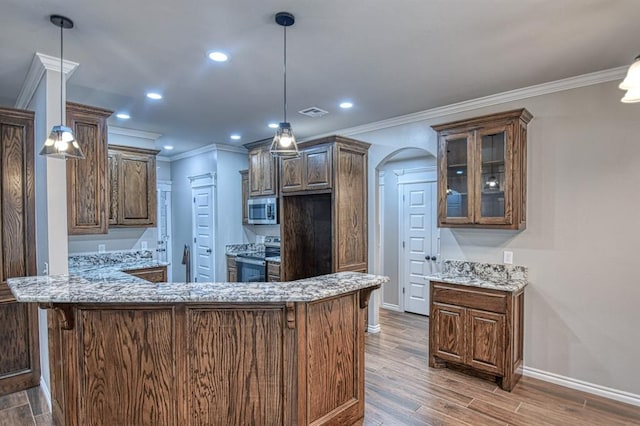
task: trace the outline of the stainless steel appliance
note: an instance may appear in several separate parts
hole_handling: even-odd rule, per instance
[[[280,256],[280,237],[272,236],[266,236],[264,244],[264,249],[249,252],[239,253],[236,258],[237,271],[238,275],[237,282],[265,282],[267,274],[266,268],[266,264],[269,259]]]
[[[270,197],[268,198],[252,198],[248,200],[248,220],[249,224],[278,224],[277,203],[277,198]]]

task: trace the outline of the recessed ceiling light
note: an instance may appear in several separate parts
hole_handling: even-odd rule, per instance
[[[166,145],[163,147],[165,150],[169,150],[169,151],[174,149],[175,148],[171,145]]]
[[[347,109],[354,107],[352,102],[347,102],[347,101],[339,104],[340,108]]]
[[[229,137],[234,140],[238,140],[241,139],[241,136],[237,134],[233,134]]]
[[[274,122],[270,123],[268,125],[269,128],[275,129],[279,127],[279,124]]]
[[[228,60],[228,56],[225,54],[221,52],[217,51],[213,51],[208,54],[208,56],[212,61],[219,62],[225,62]]]
[[[158,100],[162,99],[163,97],[160,93],[154,92],[148,92],[146,95],[149,99]]]
[[[116,114],[116,116],[117,118],[125,120],[130,119],[130,115],[126,113],[120,113]]]

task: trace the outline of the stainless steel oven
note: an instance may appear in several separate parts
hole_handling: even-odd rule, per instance
[[[248,220],[249,224],[278,224],[277,203],[277,198],[271,197],[269,198],[252,198],[248,200]]]
[[[236,256],[237,274],[237,282],[267,282],[267,269],[266,264],[268,260],[272,261],[280,256],[280,237],[274,236],[266,236],[264,243],[264,247],[260,247],[258,250],[240,253]]]

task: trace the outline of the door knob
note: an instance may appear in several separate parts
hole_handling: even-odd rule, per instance
[[[209,255],[212,251],[209,247],[206,251]]]
[[[436,261],[437,257],[436,259],[436,256],[430,256],[429,255],[425,256],[426,261],[427,260]]]

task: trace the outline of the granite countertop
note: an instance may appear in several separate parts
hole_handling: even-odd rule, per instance
[[[221,302],[236,303],[261,302],[307,302],[326,298],[366,288],[378,286],[389,281],[389,277],[352,272],[342,272],[291,282],[239,283],[151,283],[128,275],[126,280],[93,277],[87,278],[74,275],[65,275],[11,278],[7,282],[18,302],[55,303],[205,303]]]
[[[123,271],[168,266],[168,262],[160,262],[154,259],[151,251],[147,250],[139,251],[128,251],[75,255],[69,256],[69,274],[83,278],[88,282],[96,283],[113,282],[118,282],[134,284],[149,283],[145,280],[131,275]]]
[[[477,287],[512,292],[517,292],[523,289],[528,283],[528,271],[526,267],[521,266],[494,264],[452,260],[446,260],[443,264],[443,268],[442,272],[429,275],[426,278],[430,280],[453,284]]]
[[[281,263],[281,257],[279,256],[268,256],[270,257],[265,257],[265,260],[268,262],[277,263]]]
[[[227,245],[225,248],[225,254],[228,256],[236,256],[240,254],[264,253],[265,249],[264,244],[246,243],[248,244],[239,244]],[[281,263],[281,259],[280,256],[269,256],[264,258],[266,261],[276,263]]]

